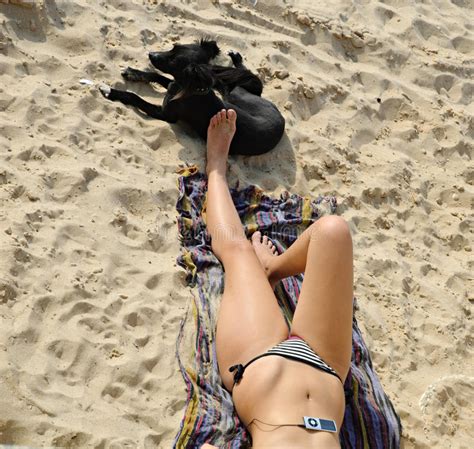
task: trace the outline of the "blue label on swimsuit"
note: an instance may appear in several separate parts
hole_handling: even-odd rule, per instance
[[[330,420],[312,417],[304,416],[304,422],[305,428],[310,430],[325,431],[330,432],[337,433],[337,428],[335,420]]]

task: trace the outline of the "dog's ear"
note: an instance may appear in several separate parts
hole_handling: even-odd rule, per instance
[[[213,86],[215,81],[213,76],[212,71],[207,64],[198,64],[192,63],[187,66],[183,71],[181,85],[186,89],[209,88]]]
[[[202,48],[204,49],[211,59],[216,57],[220,52],[220,50],[215,40],[210,40],[206,38],[202,38],[199,43]]]
[[[180,89],[169,101],[175,100],[192,95],[207,94],[213,86],[215,81],[211,69],[208,64],[198,64],[192,63],[183,69],[177,80],[180,86]]]

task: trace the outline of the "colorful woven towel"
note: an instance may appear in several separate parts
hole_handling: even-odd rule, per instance
[[[187,399],[184,417],[174,443],[175,449],[198,449],[206,442],[228,449],[238,449],[249,447],[249,436],[236,415],[230,395],[222,386],[218,370],[215,348],[215,332],[218,307],[223,287],[223,268],[211,250],[209,237],[204,224],[207,178],[194,167],[189,167],[180,171],[179,186],[180,195],[177,203],[179,231],[182,243],[182,253],[177,262],[186,269],[188,283],[195,287],[195,295],[182,322],[176,348],[179,365],[187,387]],[[354,317],[353,324],[353,348],[351,368],[345,383],[346,406],[344,420],[340,434],[341,449],[398,449],[400,445],[401,424],[373,369],[369,353]],[[271,238],[280,251],[288,247],[307,226],[323,215],[336,212],[336,200],[332,197],[320,197],[315,200],[287,193],[276,199],[267,196],[255,185],[242,190],[234,189],[230,192],[248,236],[258,229]],[[285,279],[279,283],[276,293],[285,318],[289,324],[298,298],[303,276],[298,276]]]

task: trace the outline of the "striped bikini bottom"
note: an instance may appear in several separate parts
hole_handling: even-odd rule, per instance
[[[234,385],[239,382],[242,378],[245,370],[250,364],[259,359],[266,356],[280,356],[307,364],[315,368],[336,376],[342,383],[341,379],[334,369],[329,366],[324,360],[316,354],[306,341],[296,336],[291,336],[286,340],[278,344],[266,352],[257,356],[245,364],[246,365],[238,364],[234,365],[229,368],[229,371],[234,373]]]

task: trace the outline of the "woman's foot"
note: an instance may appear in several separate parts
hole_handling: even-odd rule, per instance
[[[278,253],[276,248],[274,244],[269,240],[267,236],[262,236],[261,231],[257,231],[252,234],[252,244],[254,248],[256,254],[267,276],[273,289],[278,281],[275,277],[273,268],[278,257]]]
[[[232,109],[227,110],[223,109],[211,118],[208,129],[207,138],[207,164],[206,171],[208,175],[213,171],[216,170],[225,174],[226,171],[228,155],[231,142],[236,130],[236,112]]]

